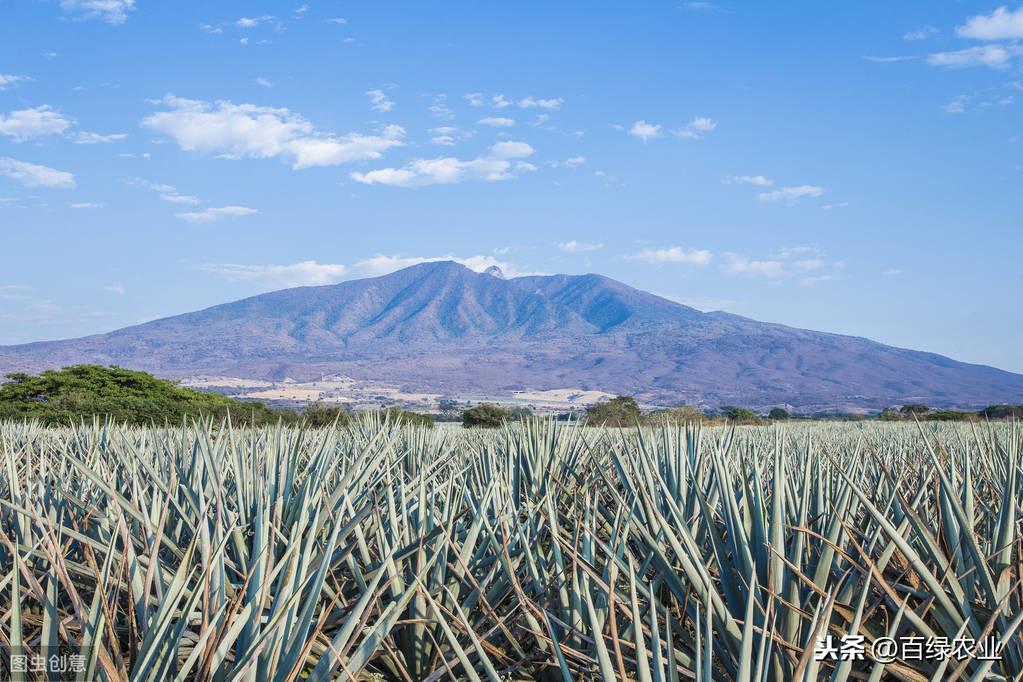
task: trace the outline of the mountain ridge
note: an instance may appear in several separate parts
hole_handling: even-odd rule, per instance
[[[1023,402],[1023,375],[954,360],[936,354],[892,347],[868,339],[760,322],[722,311],[705,313],[592,272],[585,275],[529,275],[504,279],[503,273],[477,272],[448,260],[415,265],[386,275],[328,285],[282,289],[87,337],[0,347],[0,371],[30,371],[83,362],[117,364],[175,378],[209,374],[258,379],[313,379],[328,373],[385,381],[446,394],[503,395],[515,390],[575,387],[632,394],[654,403],[741,404],[755,407],[782,404],[800,408],[880,407],[916,400],[937,406],[973,407],[996,402]]]

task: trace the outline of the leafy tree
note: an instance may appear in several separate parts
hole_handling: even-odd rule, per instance
[[[396,424],[418,426],[431,428],[435,425],[433,419],[428,415],[405,410],[395,407],[391,407],[381,412],[381,416]]]
[[[511,419],[511,411],[498,405],[490,403],[483,403],[477,406],[463,411],[462,415],[464,428],[498,428]]]
[[[672,408],[654,411],[649,415],[648,420],[651,424],[658,425],[673,425],[700,422],[705,420],[705,416],[703,412],[695,407],[687,405],[682,405]]]
[[[525,421],[531,418],[533,415],[532,411],[528,407],[521,406],[517,407],[514,407],[509,410],[510,419],[513,421]]]
[[[1003,419],[1013,417],[1018,419],[1023,418],[1023,405],[1019,406],[1015,406],[1007,404],[1000,404],[998,405],[991,405],[978,412],[979,416],[991,419]]]
[[[882,410],[879,415],[879,419],[882,421],[900,421],[904,418],[901,412],[897,408],[889,407]]]
[[[596,403],[587,409],[587,425],[622,427],[635,426],[640,420],[642,415],[638,404],[632,396],[619,396],[613,399]]]
[[[347,410],[341,406],[335,406],[329,405],[319,402],[314,402],[305,407],[301,414],[303,422],[307,425],[313,427],[324,427],[336,425],[344,426],[350,423],[351,417]]]
[[[734,406],[722,406],[721,410],[727,420],[732,423],[737,424],[759,424],[763,422],[758,415],[750,409]]]
[[[930,421],[976,421],[980,419],[977,414],[970,412],[951,410],[937,410],[926,413],[926,419]]]
[[[772,420],[786,420],[790,419],[790,413],[786,410],[780,407],[776,407],[771,409],[767,417]]]
[[[917,415],[922,415],[928,412],[930,408],[923,404],[917,403],[905,404],[900,408],[900,412],[904,415],[908,416]]]
[[[9,381],[0,385],[0,419],[34,419],[49,425],[65,424],[94,416],[109,417],[116,421],[130,424],[179,423],[184,419],[211,417],[219,420],[229,415],[233,424],[255,424],[274,423],[280,420],[292,422],[298,419],[294,412],[273,410],[261,403],[240,401],[221,395],[187,389],[144,372],[125,369],[116,366],[76,365],[57,370],[46,370],[35,376],[24,374],[8,374]]]

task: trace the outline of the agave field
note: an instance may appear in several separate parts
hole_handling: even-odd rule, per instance
[[[426,429],[365,417],[342,429],[275,428],[235,429],[220,423],[197,423],[177,428],[135,428],[99,423],[56,429],[25,423],[0,423],[0,679],[53,679],[53,674],[14,663],[18,656],[73,655],[79,666],[60,675],[79,680],[644,680],[1020,680],[1023,669],[1020,500],[1020,430],[1016,424],[790,424],[762,427],[600,429],[538,420],[493,431]],[[866,655],[834,657],[818,655],[824,642],[861,642]],[[934,650],[961,641],[993,641],[998,655]],[[888,637],[900,645],[881,661],[873,646]],[[911,647],[929,642],[922,656]]]

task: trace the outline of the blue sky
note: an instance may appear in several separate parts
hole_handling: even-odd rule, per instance
[[[847,333],[1021,372],[1023,202],[1023,5],[979,2],[822,3],[582,3],[156,2],[152,0],[9,0],[0,7],[0,344],[95,333],[287,286],[328,283],[382,273],[424,259],[455,257],[478,269],[496,263],[510,273],[597,272],[690,305],[808,328]]]

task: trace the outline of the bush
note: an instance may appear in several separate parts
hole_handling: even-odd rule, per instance
[[[649,414],[648,420],[651,424],[658,425],[675,425],[689,423],[697,423],[705,421],[705,416],[702,411],[697,408],[686,405],[682,405],[673,408],[658,410]]]
[[[772,420],[788,420],[791,416],[789,412],[782,408],[776,407],[771,409],[767,417]]]
[[[762,420],[756,413],[749,409],[735,406],[722,406],[721,411],[728,422],[735,424],[761,424]]]
[[[511,420],[512,415],[510,410],[501,407],[495,404],[489,403],[484,403],[462,412],[463,428],[499,428],[506,422]]]
[[[96,416],[130,424],[179,423],[184,419],[208,417],[220,420],[229,416],[234,425],[248,425],[297,421],[297,415],[291,411],[276,411],[259,402],[240,401],[222,395],[191,390],[141,371],[129,370],[114,366],[76,365],[57,370],[46,370],[35,376],[24,374],[10,374],[6,383],[0,385],[0,419],[34,419],[49,425],[67,424]]]
[[[1023,418],[1023,406],[1015,406],[1007,404],[1001,404],[997,405],[991,405],[978,412],[979,416],[991,419],[1003,419],[1013,417],[1018,419]]]
[[[903,420],[903,414],[897,408],[889,407],[884,409],[879,413],[878,418],[882,421],[899,421]]]
[[[434,426],[434,420],[428,415],[405,410],[395,407],[391,407],[379,413],[382,417],[386,418],[391,422],[397,425],[407,425],[431,428]]]
[[[930,408],[923,404],[916,403],[912,404],[908,404],[901,406],[900,413],[907,416],[926,414]]]
[[[642,415],[638,404],[632,396],[619,396],[613,399],[596,403],[587,409],[587,425],[599,426],[622,427],[635,426],[640,420]]]
[[[301,415],[305,424],[311,427],[326,427],[335,425],[340,426],[344,426],[350,423],[351,417],[347,410],[341,406],[333,406],[324,404],[320,402],[314,402],[305,407]]]

